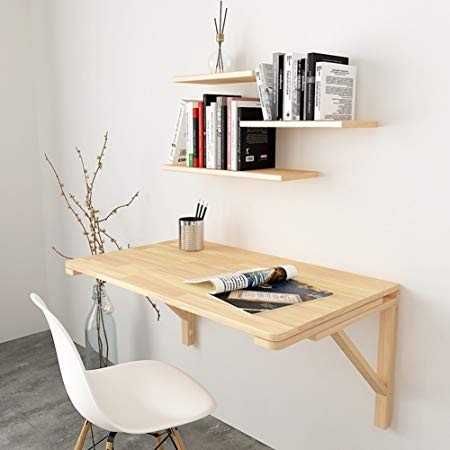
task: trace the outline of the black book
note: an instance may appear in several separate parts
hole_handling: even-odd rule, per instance
[[[332,55],[317,53],[308,53],[306,59],[305,71],[306,73],[305,102],[305,109],[304,116],[305,120],[314,120],[315,87],[316,62],[329,62],[347,65],[349,64],[349,58],[347,57]]]
[[[272,114],[273,120],[282,120],[283,116],[283,94],[284,72],[284,53],[278,52],[273,53],[273,75],[274,79],[273,90],[273,107]]]
[[[264,128],[242,127],[240,133],[237,149],[237,169],[242,171],[249,170],[271,168],[275,168],[276,129],[272,128]],[[238,107],[238,120],[263,120],[263,116],[261,108],[249,107]]]
[[[301,59],[298,66],[299,70],[300,89],[299,96],[299,108],[300,120],[304,120],[305,116],[304,112],[305,98],[305,79],[306,81],[305,72],[305,66],[306,60],[305,58],[301,58]]]

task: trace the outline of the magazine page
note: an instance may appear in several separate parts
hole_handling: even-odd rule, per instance
[[[273,285],[290,279],[298,275],[297,269],[291,265],[282,265],[276,267],[255,269],[225,274],[220,274],[204,278],[186,280],[186,283],[195,284],[207,283],[213,285],[213,290],[209,293],[218,294],[256,287],[263,285]]]

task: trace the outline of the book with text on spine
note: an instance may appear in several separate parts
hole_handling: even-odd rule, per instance
[[[180,100],[177,112],[177,117],[175,126],[175,130],[171,144],[169,158],[169,163],[173,165],[186,165],[186,100]]]
[[[238,114],[238,108],[243,107],[256,108],[260,111],[262,115],[260,102],[256,99],[240,99],[236,100],[231,100],[230,105],[230,121],[231,121],[229,125],[230,129],[230,147],[229,170],[238,171],[238,165],[239,155],[238,155],[240,139],[241,130],[240,126],[240,122]]]
[[[316,66],[315,97],[315,110],[314,114],[315,120],[355,120],[355,107],[356,85],[357,70],[356,66],[319,62]]]
[[[237,170],[241,171],[245,170],[266,169],[275,167],[276,131],[274,128],[260,127],[241,127],[240,130],[237,152]],[[244,120],[251,121],[258,121],[262,120],[262,112],[260,108],[250,107],[238,107],[238,118],[239,122]]]
[[[284,56],[284,73],[283,96],[283,120],[287,121],[292,120],[298,120],[299,114],[299,108],[298,87],[300,83],[298,79],[299,75],[298,68],[299,61],[301,60],[302,55],[298,53],[286,53]]]
[[[313,53],[307,53],[305,67],[306,76],[305,85],[305,113],[304,111],[305,120],[314,120],[315,94],[315,84],[316,64],[319,62],[330,62],[340,64],[348,65],[349,61],[348,57],[311,52]]]
[[[283,90],[284,68],[284,53],[280,52],[274,52],[273,55],[273,105],[272,120],[282,120],[283,114]]]
[[[263,114],[263,120],[273,120],[273,65],[271,64],[261,63],[255,71],[257,87],[259,97]]]

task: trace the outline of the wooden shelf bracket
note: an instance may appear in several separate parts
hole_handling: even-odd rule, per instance
[[[196,344],[197,332],[197,316],[189,312],[180,309],[173,306],[168,305],[169,307],[181,320],[182,343],[186,346],[192,346]]]
[[[331,334],[332,338],[358,371],[373,389],[376,395],[375,406],[375,418],[374,422],[375,426],[384,429],[389,428],[392,419],[394,374],[395,368],[396,341],[398,304],[393,297],[389,298],[391,305],[389,308],[385,309],[380,312],[379,334],[378,347],[378,363],[377,370],[374,370],[363,355],[345,332],[341,330]]]

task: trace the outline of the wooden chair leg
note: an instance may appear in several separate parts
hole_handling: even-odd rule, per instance
[[[87,435],[87,434],[89,430],[92,425],[86,420],[85,420],[83,424],[79,435],[75,445],[74,450],[83,450]]]
[[[185,445],[178,430],[177,429],[173,429],[172,431],[172,435],[175,442],[177,446],[178,450],[187,450]]]

